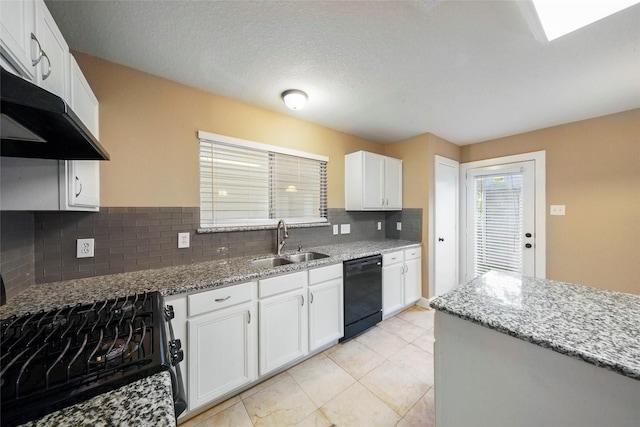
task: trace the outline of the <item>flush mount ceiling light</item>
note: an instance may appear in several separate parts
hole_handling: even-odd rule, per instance
[[[300,90],[291,89],[293,90],[287,90],[282,93],[281,96],[286,106],[290,109],[295,110],[299,110],[303,108],[306,104],[308,98],[306,93]]]

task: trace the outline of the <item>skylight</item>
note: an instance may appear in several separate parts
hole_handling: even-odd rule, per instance
[[[590,24],[640,2],[640,0],[532,0],[548,41],[553,40]]]

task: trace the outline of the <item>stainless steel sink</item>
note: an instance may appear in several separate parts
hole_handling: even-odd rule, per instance
[[[251,260],[250,263],[254,266],[264,268],[273,267],[290,264],[294,262],[290,260],[282,257],[270,257],[266,258]]]
[[[286,258],[295,263],[304,262],[320,259],[327,258],[330,256],[325,254],[314,252],[303,252],[301,253],[297,253],[291,254],[286,256]]]

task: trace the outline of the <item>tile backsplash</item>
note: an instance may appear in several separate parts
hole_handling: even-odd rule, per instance
[[[35,283],[34,271],[35,267],[34,246],[34,215],[29,212],[3,212],[0,216],[0,272],[6,286],[7,298],[11,298]]]
[[[199,207],[107,207],[96,213],[78,212],[2,212],[2,241],[0,269],[10,289],[15,289],[14,294],[34,283],[42,283],[148,269],[242,256],[262,254],[275,251],[275,230],[245,231],[199,234],[194,231],[199,227]],[[333,227],[291,228],[284,251],[297,250],[298,246],[307,247],[363,240],[393,238],[420,241],[421,209],[406,209],[401,212],[348,212],[341,209],[328,209],[328,219],[331,224],[350,224],[350,234],[332,235]],[[80,238],[95,238],[95,257],[76,259],[76,241]],[[177,249],[178,232],[191,232],[190,248]],[[403,232],[394,232],[396,221],[403,221]],[[392,229],[388,217],[393,217]],[[376,229],[379,221],[382,229]]]

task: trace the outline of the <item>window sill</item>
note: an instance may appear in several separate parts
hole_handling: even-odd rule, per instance
[[[266,225],[256,225],[234,226],[218,227],[200,228],[196,230],[196,234],[203,234],[227,232],[246,231],[273,230],[277,228],[277,225],[271,224]],[[297,223],[287,224],[287,229],[305,228],[328,227],[332,225],[328,222],[316,222],[312,223]]]

